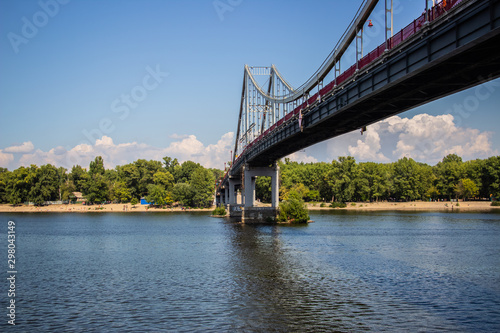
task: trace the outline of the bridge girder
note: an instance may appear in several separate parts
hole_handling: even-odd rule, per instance
[[[278,129],[262,138],[255,143],[242,159],[235,161],[231,173],[236,174],[243,163],[250,163],[256,166],[266,166],[289,154],[322,141],[360,128],[426,103],[491,80],[500,77],[500,1],[470,1],[465,2],[454,11],[448,13],[445,19],[429,23],[420,31],[361,70],[356,72],[347,82],[334,88],[327,96],[321,96],[321,101],[301,111],[302,121],[302,129],[299,125],[298,114],[293,116]]]

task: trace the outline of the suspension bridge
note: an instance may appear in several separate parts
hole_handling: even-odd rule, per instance
[[[393,0],[383,0],[385,11],[385,40],[381,45],[365,54],[363,50],[363,30],[371,24],[370,16],[379,0],[364,0],[354,19],[328,57],[321,66],[301,87],[295,88],[287,82],[275,66],[265,67],[254,67],[245,65],[235,143],[230,166],[216,188],[216,203],[228,206],[231,216],[241,217],[245,220],[259,220],[275,216],[279,201],[279,168],[276,162],[287,155],[327,139],[356,130],[364,131],[367,126],[388,117],[457,92],[500,77],[500,0],[444,0],[440,2],[422,1],[423,13],[400,31],[393,32]],[[271,207],[255,207],[255,179],[260,176],[271,176],[272,198]],[[342,71],[340,65],[347,48],[355,47],[356,63]],[[325,81],[329,74],[334,80]]]

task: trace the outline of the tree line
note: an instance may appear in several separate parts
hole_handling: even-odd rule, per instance
[[[463,162],[460,156],[451,153],[433,167],[406,157],[392,163],[358,162],[352,157],[340,157],[332,162],[306,163],[291,162],[288,158],[278,162],[280,167],[280,200],[288,200],[290,196],[298,197],[306,201],[330,201],[335,202],[397,200],[432,200],[458,198],[462,199],[500,197],[500,156]],[[0,167],[0,202],[14,204],[29,202],[40,204],[50,201],[71,201],[75,199],[73,192],[81,192],[89,203],[115,202],[122,203],[130,202],[135,203],[141,198],[159,205],[171,205],[175,203],[189,207],[211,207],[213,200],[215,181],[223,176],[223,171],[216,169],[208,169],[195,162],[187,161],[180,164],[176,158],[164,157],[163,162],[143,159],[112,169],[105,169],[102,157],[98,156],[90,164],[88,170],[78,165],[72,167],[70,171],[62,167],[57,168],[50,164],[39,166],[20,167],[12,171]],[[258,177],[256,181],[256,198],[264,202],[271,202],[271,181],[269,177]]]
[[[47,201],[75,201],[74,192],[80,192],[85,196],[87,203],[99,203],[111,201],[121,203],[131,202],[135,204],[142,198],[157,205],[170,205],[174,203],[189,207],[208,207],[212,206],[215,181],[222,176],[222,171],[217,169],[208,169],[195,162],[187,161],[180,164],[177,159],[163,157],[163,163],[159,161],[141,159],[125,165],[105,170],[102,156],[97,156],[90,164],[88,170],[79,165],[73,166],[70,171],[62,167],[57,168],[50,164],[40,166],[32,165],[28,167],[22,166],[12,171],[0,167],[0,202],[14,204],[29,202],[41,205]]]
[[[305,201],[324,201],[341,202],[391,200],[401,201],[424,200],[434,200],[458,198],[464,199],[481,198],[500,198],[500,156],[494,156],[483,160],[477,159],[464,162],[461,157],[451,153],[434,166],[417,162],[410,158],[405,157],[393,163],[384,163],[367,162],[357,163],[353,157],[340,157],[330,163],[302,163],[292,162],[288,159],[279,162],[280,170],[280,199],[285,200],[289,197],[290,193],[297,194]],[[271,186],[270,177],[259,177],[256,182],[256,197],[264,202],[270,202]]]

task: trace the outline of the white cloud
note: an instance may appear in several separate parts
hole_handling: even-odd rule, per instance
[[[174,142],[170,144],[170,146],[165,149],[167,152],[181,160],[187,160],[190,156],[202,154],[205,148],[202,142],[200,142],[194,135],[190,135],[184,138],[179,141]]]
[[[493,133],[473,129],[458,127],[452,114],[433,116],[426,114],[420,114],[410,118],[392,117],[367,127],[367,131],[360,135],[359,130],[349,133],[287,156],[292,160],[304,163],[335,160],[340,156],[352,155],[358,161],[390,162],[405,156],[433,165],[449,154],[454,153],[466,160],[488,157],[499,154],[498,150],[492,148],[491,138]],[[26,142],[21,145],[9,147],[0,152],[0,166],[14,168],[20,165],[28,166],[32,164],[42,165],[47,163],[68,168],[78,164],[85,168],[97,156],[103,156],[106,168],[113,168],[117,165],[123,165],[139,159],[156,160],[161,161],[166,155],[183,162],[189,160],[200,163],[204,166],[222,169],[230,159],[230,153],[234,144],[234,132],[227,132],[214,144],[205,145],[194,135],[181,135],[173,134],[174,141],[166,147],[155,147],[147,144],[134,142],[115,144],[111,137],[103,136],[92,144],[82,144],[72,147],[58,146],[47,151],[35,150],[31,142]],[[23,155],[12,155],[13,152],[20,153],[24,151]]]
[[[14,160],[14,156],[12,154],[6,153],[8,154],[4,153],[0,148],[0,167],[4,167],[5,168],[9,167],[9,164]]]
[[[367,127],[367,131],[361,136],[358,130],[327,141],[327,156],[334,160],[339,156],[351,155],[359,161],[390,162],[406,156],[432,165],[438,162],[447,154],[455,153],[465,160],[480,158],[486,158],[493,155],[497,155],[498,151],[492,148],[491,140],[492,132],[482,132],[476,129],[458,127],[453,116],[449,114],[434,116],[426,114],[420,114],[410,118],[402,118],[398,116],[394,116]]]
[[[291,154],[287,156],[291,161],[307,163],[317,163],[318,161],[315,157],[308,155],[306,151],[305,150],[303,151],[299,151]]]
[[[29,142],[24,142],[23,144],[15,146],[8,147],[4,149],[5,152],[10,153],[29,153],[33,151],[34,150],[34,146],[31,141],[27,141]]]
[[[359,138],[356,142],[356,146],[349,145],[348,150],[351,155],[358,158],[358,159],[379,162],[388,162],[389,160],[383,153],[379,152],[381,148],[380,137],[378,131],[380,127],[378,124],[374,124],[369,131],[365,132],[364,137],[364,141]]]
[[[390,126],[389,131],[397,132],[393,127],[399,130],[398,142],[393,153],[394,158],[410,157],[416,160],[432,163],[436,163],[448,154],[455,153],[462,157],[465,160],[477,158],[485,158],[499,153],[492,149],[490,140],[491,136],[491,132],[481,132],[477,129],[473,129],[457,127],[454,121],[454,117],[450,114],[437,116],[431,116],[427,114],[419,114],[410,119],[406,118],[394,117],[390,118]]]
[[[56,166],[62,166],[69,169],[74,165],[79,165],[86,168],[96,156],[102,156],[105,164],[105,168],[113,168],[117,165],[122,165],[133,162],[138,159],[157,160],[161,161],[163,157],[168,156],[176,158],[181,162],[189,160],[199,163],[206,167],[210,167],[222,169],[225,162],[229,160],[230,156],[230,152],[234,138],[234,133],[230,132],[223,135],[217,143],[206,146],[193,135],[183,136],[181,140],[172,142],[167,148],[160,148],[137,142],[115,144],[110,136],[102,136],[101,139],[97,139],[94,145],[85,144],[81,144],[71,148],[57,147],[45,152],[39,149],[31,153],[23,154],[17,164],[27,166],[33,164],[41,165],[50,163]],[[0,163],[5,164],[11,163],[13,159],[12,155],[8,154],[1,154],[0,150]]]
[[[189,137],[189,135],[185,135],[185,134],[183,135],[175,133],[171,135],[170,134],[169,138],[176,139],[181,139],[181,140]]]

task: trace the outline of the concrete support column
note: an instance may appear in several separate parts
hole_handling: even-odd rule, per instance
[[[229,196],[229,204],[232,205],[236,205],[237,203],[237,197],[236,186],[241,185],[241,181],[239,179],[235,179],[229,178],[229,184],[228,188]]]
[[[255,199],[255,189],[256,177],[261,176],[266,176],[271,177],[272,199],[272,207],[277,208],[279,203],[279,167],[276,163],[271,167],[251,167],[247,164],[244,169],[244,193],[243,191],[244,198],[244,207],[254,207]]]
[[[254,176],[252,171],[246,165],[244,172],[245,172],[244,181],[244,198],[245,196],[244,205],[246,207],[252,207],[254,206],[255,194],[255,176]]]
[[[272,207],[277,208],[279,205],[279,166],[276,162],[273,166],[273,175],[271,181],[272,194],[271,199],[272,203]]]

